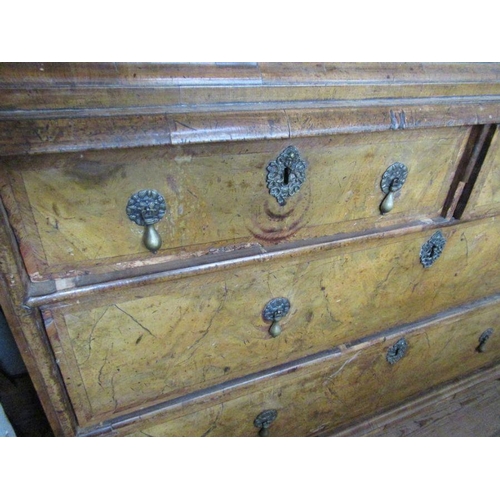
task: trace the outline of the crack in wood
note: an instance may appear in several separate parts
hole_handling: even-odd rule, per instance
[[[115,304],[115,305],[113,306],[126,315],[130,318],[138,325],[144,330],[148,333],[155,338],[157,338],[148,328],[143,325],[130,314],[125,311]]]

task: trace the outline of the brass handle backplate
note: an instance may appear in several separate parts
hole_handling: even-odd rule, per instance
[[[382,191],[386,194],[380,206],[380,213],[383,215],[391,211],[394,207],[394,194],[401,189],[405,182],[408,174],[408,169],[404,164],[397,162],[387,168],[382,177],[380,185]]]
[[[269,437],[269,428],[272,423],[276,420],[277,416],[277,411],[272,409],[270,410],[266,410],[262,412],[255,418],[254,422],[254,426],[258,428],[260,437]]]
[[[386,355],[386,359],[389,364],[394,364],[398,361],[404,357],[407,352],[408,348],[408,343],[405,338],[401,338],[393,345],[389,348]]]
[[[432,237],[421,247],[420,256],[420,260],[423,266],[426,268],[430,267],[440,256],[442,254],[444,247],[446,243],[446,240],[441,231],[438,231],[432,235]]]
[[[298,150],[293,146],[289,146],[274,160],[267,165],[267,177],[266,175],[267,187],[270,194],[275,197],[280,206],[286,205],[286,200],[298,191],[305,180],[307,167],[305,162],[301,158]]]
[[[483,332],[479,338],[479,342],[478,346],[476,350],[481,353],[485,351],[485,345],[488,340],[493,333],[493,328],[489,328]]]
[[[166,204],[165,200],[161,194],[154,190],[149,189],[139,191],[130,197],[126,208],[126,212],[130,220],[141,226],[145,227],[143,239],[144,244],[148,250],[155,253],[160,249],[162,242],[161,238],[154,225],[162,219],[166,212]]]
[[[290,303],[288,299],[281,297],[279,298],[275,298],[269,301],[264,307],[262,315],[264,320],[272,322],[269,332],[271,336],[276,337],[282,333],[281,325],[279,323],[283,317],[287,315],[290,309]]]

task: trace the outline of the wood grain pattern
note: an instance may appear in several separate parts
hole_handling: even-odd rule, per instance
[[[479,336],[486,327],[500,328],[499,308],[497,299],[493,304],[404,331],[399,330],[348,348],[342,353],[327,356],[308,365],[302,365],[296,370],[249,387],[244,394],[231,397],[230,392],[220,396],[217,402],[195,412],[185,408],[183,417],[169,419],[168,411],[121,428],[117,426],[113,433],[135,436],[257,436],[258,431],[253,424],[255,417],[263,410],[276,409],[279,416],[270,428],[270,436],[311,436],[332,433],[339,427],[362,416],[366,416],[407,399],[423,390],[472,372],[482,366],[487,366],[500,359],[500,335],[493,339],[488,354],[475,352]],[[406,356],[392,366],[386,360],[387,349],[403,335],[410,345]]]
[[[401,324],[419,320],[429,315],[500,291],[500,249],[496,243],[500,236],[500,222],[494,221],[454,226],[443,231],[448,241],[443,254],[432,267],[425,270],[419,261],[420,248],[435,230],[383,242],[362,242],[348,249],[338,248],[302,258],[298,257],[278,264],[273,260],[259,266],[232,270],[130,290],[126,296],[123,290],[52,308],[45,313],[47,330],[81,424],[95,423],[95,419],[110,418],[140,405],[177,397],[331,348]],[[275,339],[268,334],[269,324],[262,320],[262,309],[269,299],[283,296],[293,304],[290,313],[282,322],[283,334]]]
[[[102,272],[102,265],[152,257],[142,244],[143,228],[128,220],[125,210],[129,197],[141,189],[155,188],[167,199],[168,215],[156,226],[162,237],[164,245],[156,257],[171,260],[181,253],[185,259],[196,252],[208,253],[211,249],[228,245],[257,244],[267,247],[280,243],[392,225],[420,218],[433,218],[440,214],[469,133],[467,127],[424,131],[298,139],[293,142],[308,165],[306,180],[300,190],[282,208],[269,193],[266,184],[266,167],[291,143],[282,141],[274,142],[234,143],[230,147],[222,145],[141,149],[69,155],[53,155],[2,160],[3,195],[11,214],[21,211],[25,213],[19,222],[13,217],[12,222],[20,243],[32,280]],[[397,192],[394,210],[384,216],[380,215],[379,205],[385,196],[380,189],[380,180],[387,167],[396,162],[403,162],[409,168],[409,177],[403,189]],[[13,197],[17,204],[9,203]]]

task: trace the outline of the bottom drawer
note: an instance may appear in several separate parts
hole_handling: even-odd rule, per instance
[[[135,423],[115,426],[114,434],[140,436],[258,436],[260,431],[254,422],[257,416],[270,409],[276,417],[267,430],[270,436],[306,436],[329,433],[336,428],[390,407],[429,388],[448,381],[500,360],[500,295],[492,299],[454,310],[407,328],[396,329],[343,348],[317,359],[312,359],[284,367],[280,373],[262,376],[260,380],[241,385],[231,390],[221,391],[195,401],[181,404],[158,412],[153,416],[142,415]]]

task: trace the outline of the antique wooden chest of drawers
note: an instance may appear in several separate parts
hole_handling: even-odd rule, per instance
[[[397,409],[410,410],[423,396],[434,402],[469,382],[495,377],[500,357],[500,170],[500,64],[278,64],[274,63],[196,64],[29,64],[0,64],[1,302],[55,434],[70,436],[292,436],[359,435]]]

